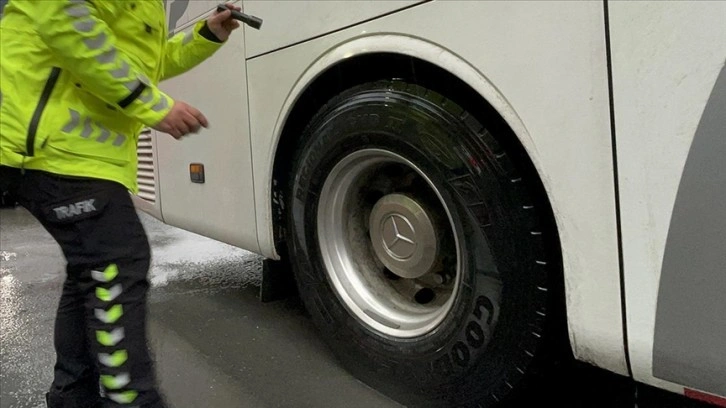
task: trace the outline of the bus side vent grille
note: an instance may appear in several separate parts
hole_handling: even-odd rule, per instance
[[[145,127],[140,134],[137,150],[138,160],[137,181],[139,189],[138,196],[143,199],[153,204],[156,200],[156,183],[154,167],[153,145],[152,138],[151,129]]]

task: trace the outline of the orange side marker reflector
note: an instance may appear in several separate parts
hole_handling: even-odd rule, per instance
[[[190,176],[191,182],[196,183],[205,183],[205,178],[204,165],[200,163],[190,163]]]

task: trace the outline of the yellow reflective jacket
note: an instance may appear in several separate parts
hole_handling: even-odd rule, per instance
[[[136,180],[138,135],[143,127],[157,125],[166,115],[175,102],[156,87],[160,81],[185,72],[212,55],[223,44],[206,38],[201,33],[208,32],[204,22],[197,23],[192,32],[168,38],[163,0],[128,0],[124,1],[84,0],[31,1],[11,0],[6,7],[0,25],[0,164],[12,167],[41,170],[62,175],[99,178],[119,182],[133,192],[137,192]]]

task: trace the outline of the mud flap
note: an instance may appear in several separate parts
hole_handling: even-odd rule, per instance
[[[263,261],[262,276],[262,281],[260,289],[260,300],[263,302],[269,302],[281,300],[297,295],[297,291],[292,271],[286,256],[280,261],[266,259]]]

